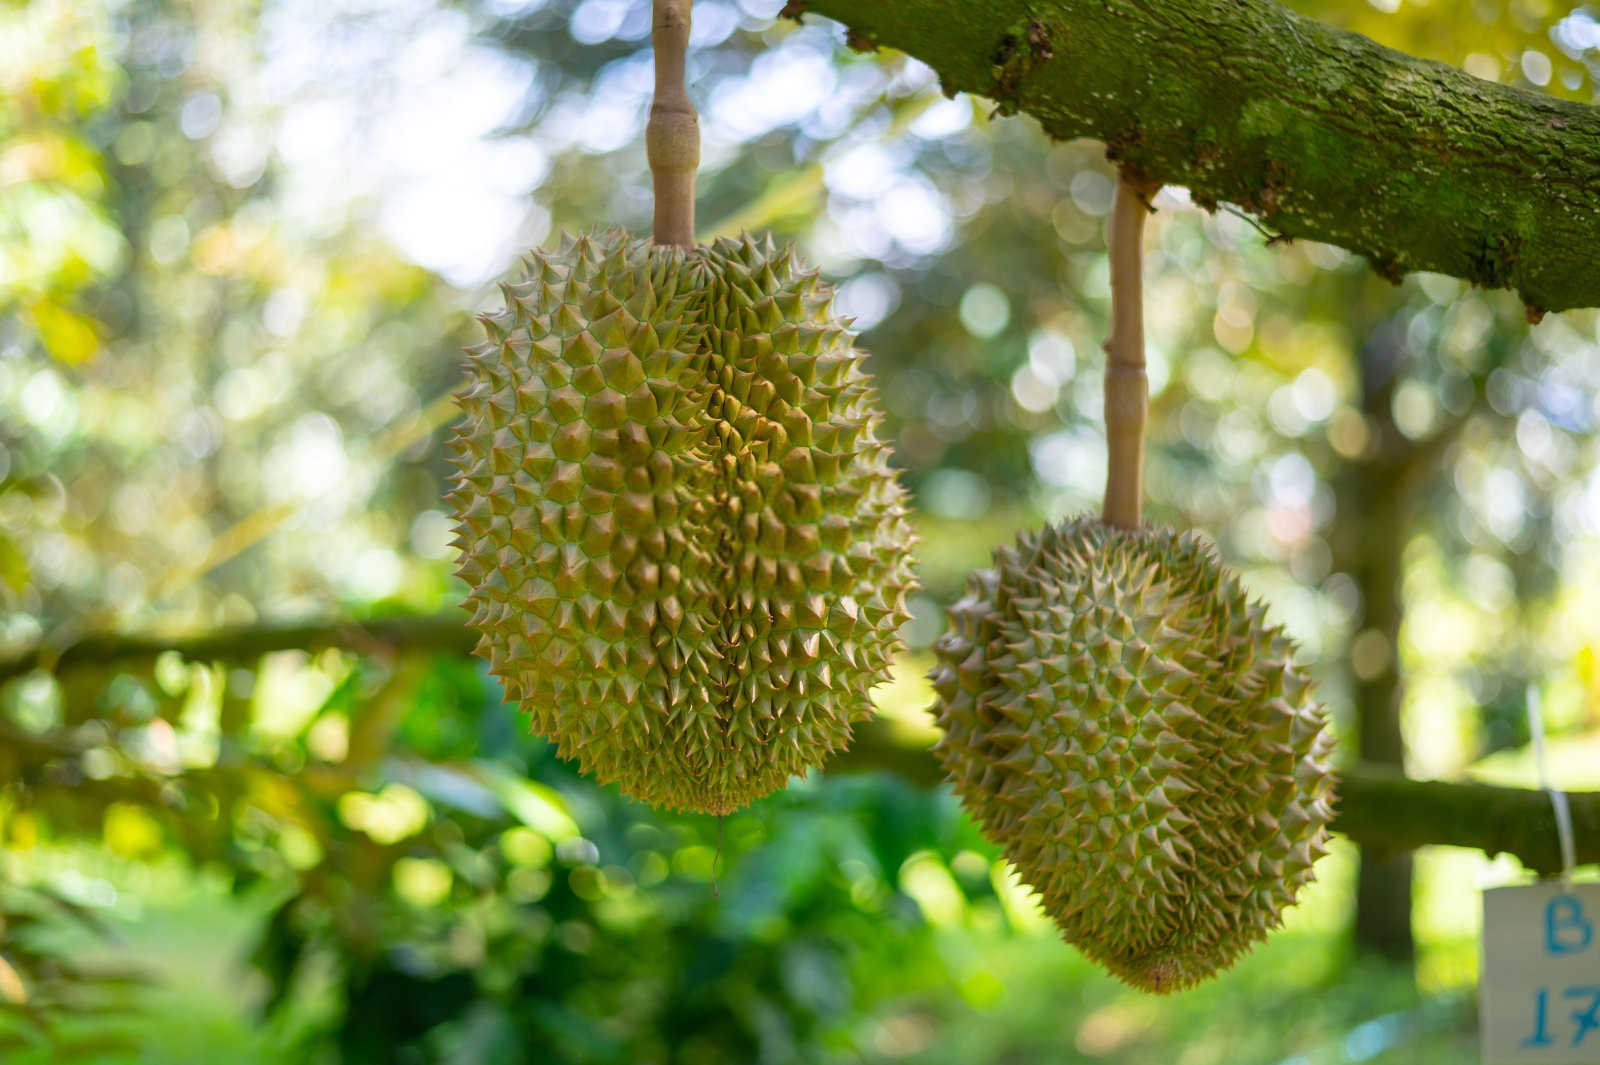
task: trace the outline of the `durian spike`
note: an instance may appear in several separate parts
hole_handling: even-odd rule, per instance
[[[1142,324],[1142,243],[1144,220],[1159,184],[1136,181],[1122,174],[1117,183],[1108,236],[1112,317],[1111,333],[1104,346],[1107,353],[1104,413],[1108,454],[1107,479],[1102,518],[1106,524],[1129,530],[1138,529],[1141,519],[1143,448],[1147,411],[1147,385]]]
[[[690,0],[653,0],[652,36],[655,64],[655,90],[646,131],[647,158],[653,176],[654,202],[653,238],[657,244],[694,247],[695,195],[695,176],[701,150],[697,113],[687,93],[685,83],[685,60],[690,31]]]

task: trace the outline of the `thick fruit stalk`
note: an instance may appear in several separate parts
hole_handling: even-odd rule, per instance
[[[695,175],[699,160],[700,143],[697,113],[685,89],[686,50],[690,32],[690,0],[654,0],[652,26],[656,82],[646,133],[647,156],[654,183],[654,240],[660,244],[689,248],[695,245]]]
[[[1147,389],[1142,322],[1142,235],[1149,200],[1159,186],[1134,182],[1123,176],[1118,180],[1109,230],[1109,252],[1112,300],[1112,330],[1105,346],[1107,354],[1104,413],[1108,454],[1107,479],[1102,518],[1107,524],[1130,530],[1138,528],[1141,517],[1143,450],[1147,412]]]

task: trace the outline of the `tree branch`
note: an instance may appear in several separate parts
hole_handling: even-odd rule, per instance
[[[1298,14],[1269,0],[838,0],[805,0],[804,9],[844,22],[851,40],[898,48],[933,67],[947,92],[968,91],[995,99],[1003,112],[1028,112],[1055,139],[1097,137],[1124,171],[1149,180],[1186,186],[1201,206],[1235,203],[1284,236],[1329,242],[1366,257],[1380,274],[1397,282],[1406,271],[1431,270],[1518,292],[1532,312],[1600,304],[1600,109],[1481,80],[1451,66],[1410,57]]]
[[[1559,841],[1548,796],[1542,791],[1496,787],[1483,784],[1409,780],[1398,772],[1359,764],[1340,773],[1338,813],[1334,828],[1364,846],[1398,852],[1428,845],[1451,845],[1514,854],[1531,869],[1550,874],[1560,870]],[[44,667],[61,674],[82,670],[144,664],[169,651],[190,660],[248,663],[271,651],[341,647],[368,654],[432,652],[468,655],[477,641],[461,614],[449,613],[431,616],[378,618],[359,622],[268,624],[223,629],[193,637],[171,639],[109,634],[85,638],[53,655],[35,648],[0,659],[0,683]],[[852,746],[832,759],[828,768],[834,772],[889,771],[918,787],[936,787],[944,779],[926,736],[908,735],[893,719],[879,718],[857,726]],[[1600,861],[1600,791],[1570,795],[1580,865]]]
[[[1528,868],[1547,875],[1559,872],[1562,865],[1556,824],[1548,795],[1541,790],[1507,788],[1477,783],[1412,780],[1389,768],[1357,764],[1339,771],[1339,804],[1333,828],[1363,846],[1386,852],[1409,851],[1425,845],[1448,845],[1516,855]],[[851,746],[828,763],[830,771],[847,772],[887,770],[918,786],[934,787],[944,778],[928,743],[901,735],[893,722],[880,717],[857,727]],[[1600,862],[1600,792],[1569,793],[1579,864]]]
[[[270,623],[222,628],[197,635],[170,637],[108,633],[87,636],[57,650],[41,644],[0,659],[0,683],[41,668],[58,673],[147,662],[169,651],[195,661],[249,662],[271,652],[295,649],[315,651],[330,647],[341,647],[372,654],[408,650],[431,650],[470,655],[478,639],[467,626],[465,614],[445,613],[431,616],[401,616],[331,622]]]

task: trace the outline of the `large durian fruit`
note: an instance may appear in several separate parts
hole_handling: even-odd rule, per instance
[[[635,239],[616,229],[529,256],[523,277],[504,286],[504,308],[482,318],[490,339],[470,352],[459,429],[452,442],[460,564],[481,656],[561,755],[634,797],[668,808],[724,814],[770,792],[847,743],[853,723],[871,714],[868,688],[885,679],[906,612],[912,540],[902,489],[889,465],[871,383],[846,321],[831,315],[829,287],[800,265],[793,250],[746,238],[686,248]]]
[[[1161,993],[1187,988],[1226,967],[1278,924],[1325,849],[1333,799],[1328,757],[1332,743],[1292,645],[1198,537],[1146,525],[1127,531],[1087,517],[1027,534],[969,579],[967,593],[950,611],[950,628],[936,645],[937,721],[945,732],[936,751],[957,793],[1070,942],[1132,986]]]

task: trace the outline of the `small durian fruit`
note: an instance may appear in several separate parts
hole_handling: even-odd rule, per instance
[[[1223,969],[1276,926],[1325,850],[1334,792],[1328,761],[1332,743],[1292,645],[1197,536],[1146,526],[1127,531],[1087,517],[1031,532],[995,554],[994,567],[970,576],[966,596],[950,610],[950,629],[936,645],[937,721],[945,732],[936,752],[963,803],[1042,903],[1066,939],[1127,983],[1156,993],[1185,989]]]
[[[881,414],[847,321],[830,315],[831,290],[789,250],[746,238],[686,248],[634,239],[615,229],[530,255],[522,278],[503,286],[505,308],[482,318],[490,339],[470,352],[459,429],[452,442],[460,565],[482,657],[561,755],[634,797],[669,808],[724,814],[766,794],[849,742],[852,723],[871,715],[868,689],[886,678],[912,582],[906,500],[878,431]]]

